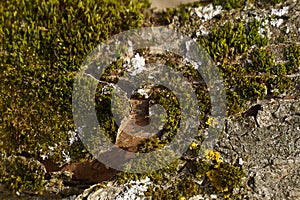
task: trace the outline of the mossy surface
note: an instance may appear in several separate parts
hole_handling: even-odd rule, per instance
[[[5,152],[9,155],[24,151],[40,156],[50,156],[59,163],[63,163],[63,153],[69,154],[69,136],[68,131],[73,131],[74,127],[72,118],[71,99],[74,76],[79,69],[81,64],[89,52],[100,43],[109,37],[120,32],[141,26],[143,21],[143,11],[150,6],[148,1],[129,1],[103,0],[99,1],[89,0],[51,0],[47,1],[29,0],[18,1],[14,0],[2,0],[0,4],[0,77],[2,83],[0,87],[1,94],[0,103],[0,135],[1,141],[0,152]],[[83,151],[81,144],[72,146],[80,149],[70,150],[72,155]],[[18,189],[22,179],[12,189]],[[26,180],[23,185],[27,185]]]
[[[187,164],[190,174],[186,173],[183,177],[176,174],[173,175],[173,178],[168,178],[169,181],[158,185],[154,185],[148,188],[148,191],[144,194],[150,197],[150,196],[154,199],[188,199],[191,197],[201,194],[209,193],[213,192],[224,198],[230,198],[234,188],[240,188],[242,179],[245,175],[243,169],[239,166],[235,166],[228,163],[223,163],[222,159],[219,153],[214,151],[207,151],[206,158],[198,161],[189,161]],[[205,187],[201,186],[204,182]],[[152,180],[155,181],[156,179]]]
[[[236,23],[227,22],[221,27],[215,28],[206,36],[200,36],[198,39],[199,43],[203,46],[212,57],[220,70],[220,72],[223,77],[225,83],[227,96],[227,114],[232,115],[241,112],[246,102],[253,99],[262,98],[267,94],[267,87],[262,80],[263,78],[252,76],[253,73],[266,72],[269,76],[270,74],[269,70],[274,66],[274,59],[270,53],[264,50],[259,49],[268,44],[268,38],[260,35],[258,32],[262,24],[262,22],[255,20],[245,25],[241,22],[234,22]],[[251,54],[251,64],[247,65],[244,62],[247,52],[256,45],[257,49]],[[262,60],[258,58],[261,56]]]
[[[295,44],[291,44],[285,48],[285,55],[288,60],[288,62],[285,66],[287,75],[288,74],[299,73],[300,71],[300,45]]]
[[[62,152],[67,151],[74,160],[90,156],[79,140],[70,147],[68,141],[69,137],[68,132],[74,128],[72,120],[71,101],[73,78],[87,54],[97,45],[110,36],[132,28],[141,26],[143,22],[143,10],[149,6],[148,1],[120,1],[110,0],[98,1],[86,0],[82,1],[60,0],[39,1],[35,0],[11,1],[3,0],[0,7],[0,78],[3,82],[0,86],[1,93],[0,106],[0,152],[4,151],[11,155],[24,150],[37,155],[50,155],[61,164],[63,157]],[[300,72],[300,47],[296,44],[287,45],[284,51],[287,63],[276,63],[272,52],[268,46],[270,42],[265,33],[260,33],[263,21],[253,20],[245,23],[240,20],[231,20],[214,27],[207,35],[191,34],[208,52],[219,69],[225,84],[228,105],[227,117],[243,112],[248,102],[263,98],[267,95],[279,96],[285,93],[291,85],[291,79],[287,76]],[[205,159],[195,160],[199,155],[203,135],[197,135],[187,154],[192,155],[192,161],[181,160],[155,172],[140,174],[121,173],[114,179],[120,184],[148,176],[156,185],[148,190],[146,195],[158,198],[162,196],[168,199],[186,198],[203,193],[217,193],[229,198],[233,189],[241,186],[242,177],[245,176],[243,169],[239,166],[221,161],[220,156],[217,152],[210,152]],[[14,158],[11,162],[4,161],[0,164],[1,176],[0,182],[6,182],[11,189],[16,191],[31,190],[40,190],[43,184],[44,172],[32,173],[39,166],[25,164]],[[153,102],[163,105],[168,115],[162,137],[142,141],[138,148],[138,152],[149,152],[163,147],[172,139],[178,128],[179,114],[178,103],[170,91],[160,88],[151,97]],[[101,79],[96,96],[97,102],[98,119],[106,134],[113,143],[116,138],[117,126],[111,112],[111,95],[100,93],[107,83],[118,82],[116,77],[124,75],[123,62],[118,60],[109,67]],[[205,84],[193,85],[202,113],[199,130],[210,126],[213,121],[206,115],[210,114],[210,101]],[[179,19],[182,25],[187,24],[191,21],[190,8],[206,4],[200,2],[170,10],[162,14],[165,23],[171,23],[176,15]],[[175,59],[175,63],[167,60],[165,64],[183,73],[188,80],[201,82],[198,73],[188,64],[184,65]],[[216,1],[212,4],[222,6],[226,9],[241,8],[245,5],[244,1]],[[202,189],[196,181],[206,180],[211,190]],[[186,167],[191,173],[181,178],[177,172]],[[165,189],[158,186],[171,182],[169,189]],[[271,5],[283,2],[279,0],[272,0]],[[216,17],[220,19],[227,16],[222,14]],[[173,174],[176,179],[169,179]]]
[[[32,191],[36,193],[42,193],[44,184],[44,177],[46,172],[44,166],[40,164],[40,163],[33,159],[27,159],[21,156],[11,156],[7,157],[5,154],[0,154],[0,181],[6,184],[9,189],[20,193],[24,191]]]

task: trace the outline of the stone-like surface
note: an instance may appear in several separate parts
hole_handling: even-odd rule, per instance
[[[118,186],[114,186],[110,183],[105,184],[107,185],[99,184],[97,184],[84,191],[83,193],[76,198],[76,200],[81,200],[85,199],[90,200],[96,200],[94,199],[101,200],[103,199],[108,200],[113,199],[115,196],[123,190],[123,188],[122,186],[116,187]]]
[[[105,184],[97,184],[86,190],[80,195],[75,199],[77,200],[81,200],[85,199],[92,200],[109,200],[140,199],[145,199],[145,197],[143,194],[147,189],[149,185],[153,185],[152,184],[149,178],[148,178],[138,181],[130,181],[130,182],[123,185],[117,185],[112,183],[114,182],[108,182],[104,185]]]
[[[262,105],[262,110],[258,111],[257,118],[260,127],[256,126],[253,116],[232,118],[227,120],[227,128],[223,138],[220,141],[218,149],[222,155],[227,155],[227,160],[237,160],[240,158],[249,158],[249,160],[243,163],[248,175],[248,184],[247,193],[243,198],[258,199],[295,199],[300,198],[299,194],[300,182],[300,128],[300,99],[278,100],[272,100],[268,102],[260,102]]]

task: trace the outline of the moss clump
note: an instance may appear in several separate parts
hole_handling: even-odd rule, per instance
[[[166,140],[161,140],[158,138],[149,138],[151,139],[146,139],[141,141],[141,142],[138,146],[138,147],[137,151],[143,153],[151,152],[156,150],[159,149],[163,148],[167,143],[168,145],[168,141]]]
[[[187,199],[194,196],[207,193],[212,192],[205,188],[201,185],[206,185],[206,182],[215,188],[213,192],[222,195],[227,198],[231,195],[233,189],[241,187],[242,182],[242,178],[245,177],[245,173],[241,167],[232,165],[227,163],[223,163],[222,159],[219,153],[214,151],[206,151],[206,158],[198,161],[191,161],[185,166],[191,171],[191,176],[186,175],[185,177],[181,178],[176,178],[177,176],[168,179],[169,181],[164,184],[161,184],[158,186],[154,184],[151,188],[150,186],[145,194],[145,195],[150,197],[154,199]],[[162,185],[166,186],[168,187],[162,187]]]
[[[149,177],[154,184],[157,184],[162,185],[167,183],[172,175],[173,175],[174,177],[177,172],[179,164],[179,161],[177,161],[163,168],[156,171],[149,172],[145,173],[135,173],[121,172],[116,175],[115,180],[118,184],[123,184],[129,182],[130,180],[134,180],[135,181],[139,179],[143,179],[147,177]]]
[[[63,152],[68,153],[68,131],[74,129],[71,105],[71,99],[73,83],[73,79],[81,64],[91,50],[110,36],[132,28],[141,26],[143,22],[143,10],[149,7],[149,2],[145,0],[140,1],[118,0],[49,0],[45,1],[31,0],[2,0],[0,4],[0,79],[2,83],[0,87],[0,133],[1,143],[0,150],[12,154],[23,151],[33,154],[50,155],[57,161],[62,162]],[[4,170],[16,170],[20,172],[15,178],[16,184],[16,189],[23,188],[32,189],[36,187],[34,182],[26,182],[28,177],[24,177],[25,171],[18,167],[18,161],[9,163],[10,167]],[[81,152],[83,147],[79,145],[80,149],[72,152]],[[32,184],[32,188],[29,187],[28,183]]]
[[[182,4],[174,8],[167,8],[167,10],[162,13],[162,18],[165,23],[171,23],[173,19],[175,16],[179,17],[179,20],[182,25],[188,23],[190,18],[190,7],[195,7],[202,6],[206,4],[205,2],[197,1],[195,2],[186,4]]]
[[[253,45],[258,46],[264,46],[268,44],[268,38],[261,36],[258,32],[263,23],[257,20],[253,21],[244,26],[242,22],[230,23],[232,22],[225,22],[224,26],[215,28],[206,36],[200,36],[198,39],[199,44],[205,48],[205,49],[211,56],[216,63],[219,62],[223,63],[228,61],[237,59],[240,55],[247,52]]]
[[[202,179],[206,176],[206,172],[210,169],[210,163],[204,160],[199,160],[201,161],[194,161],[190,163],[189,164],[189,169],[193,175],[194,175],[197,180],[201,180]]]
[[[7,157],[0,153],[0,182],[5,184],[10,189],[15,192],[30,191],[34,191],[38,193],[41,193],[43,189],[45,169],[39,162],[33,159],[27,159],[21,156],[11,156]]]
[[[248,73],[253,73],[258,74],[256,75],[263,74],[270,75],[271,69],[274,65],[274,55],[273,55],[268,51],[264,49],[255,49],[248,59],[250,59],[250,63],[248,65],[247,69]]]
[[[95,96],[95,108],[97,112],[97,118],[100,126],[104,132],[106,137],[110,139],[111,142],[115,143],[117,134],[117,130],[118,128],[113,115],[111,108],[112,108],[111,103],[113,91],[113,89],[109,84],[118,82],[120,76],[124,76],[125,72],[123,68],[123,61],[121,60],[117,60],[107,67],[104,72],[100,79],[101,82],[98,85],[97,90]]]
[[[241,8],[245,5],[246,1],[244,0],[230,0],[226,1],[218,0],[213,0],[212,2],[214,6],[221,5],[224,9],[228,10],[233,9]]]
[[[284,64],[275,64],[274,55],[270,51],[263,48],[255,48],[249,55],[247,58],[247,63],[243,64],[232,64],[226,63],[219,65],[220,72],[224,79],[226,88],[228,109],[228,116],[239,112],[243,110],[246,102],[260,98],[263,98],[267,95],[271,95],[276,96],[284,93],[291,87],[292,81],[291,79],[287,77],[287,69],[290,63]]]
[[[211,192],[223,195],[223,197],[230,197],[233,189],[241,187],[242,182],[241,181],[245,174],[241,167],[232,165],[227,163],[223,163],[222,159],[219,153],[214,151],[208,151],[206,158],[198,161],[188,161],[187,165],[183,165],[183,169],[186,166],[191,173],[190,175],[185,174],[185,177],[179,178],[178,173],[177,175],[179,163],[175,163],[160,170],[154,172],[141,174],[120,173],[116,179],[120,185],[128,182],[131,180],[137,180],[142,178],[149,177],[154,184],[143,194],[154,199],[187,199],[194,196],[207,193],[211,195]],[[208,184],[210,185],[215,189],[213,191],[203,187]],[[203,181],[203,184],[198,183]]]
[[[150,199],[177,199],[184,200],[197,195],[201,193],[202,190],[199,187],[199,186],[193,179],[189,178],[185,178],[183,179],[175,180],[173,181],[177,184],[174,184],[166,190],[162,189],[163,188],[149,187],[146,193],[144,194],[147,196],[152,198]]]
[[[206,176],[207,176],[212,186],[217,190],[221,192],[226,196],[230,195],[232,192],[234,188],[239,188],[241,185],[242,178],[246,175],[245,174],[243,170],[240,166],[232,166],[231,164],[225,163],[221,163],[216,167],[206,172]]]
[[[267,95],[277,96],[286,92],[291,87],[291,81],[288,75],[299,72],[299,46],[295,45],[291,45],[285,49],[285,53],[288,63],[286,64],[275,64],[274,55],[265,47],[270,43],[266,32],[261,33],[264,20],[254,20],[245,24],[239,20],[232,22],[227,22],[222,26],[213,28],[208,35],[203,35],[197,36],[197,41],[210,55],[219,69],[224,81],[226,89],[227,105],[228,105],[227,114],[228,116],[242,112],[245,108],[246,102],[265,97]],[[241,8],[249,1],[217,1],[213,1],[214,6],[221,5],[226,9]],[[172,18],[175,15],[180,17],[182,12],[185,13],[190,12],[190,7],[194,5],[190,5],[185,7],[183,6],[172,12]],[[204,86],[203,89],[195,90],[198,98],[207,97]],[[261,5],[267,2],[258,0],[249,2]],[[274,5],[284,1],[278,1],[274,0],[266,3]],[[200,107],[208,102],[204,100]]]
[[[101,1],[87,0],[51,0],[47,1],[27,0],[22,1],[12,0],[3,0],[0,7],[0,61],[1,72],[0,77],[2,82],[0,89],[2,95],[0,101],[0,136],[3,142],[0,148],[8,152],[28,151],[32,153],[41,152],[46,155],[49,151],[48,147],[57,145],[55,151],[62,152],[61,146],[68,137],[67,131],[73,129],[71,101],[73,78],[87,54],[97,45],[110,36],[119,32],[140,26],[143,21],[143,10],[149,6],[148,0],[136,1],[105,0]],[[61,155],[57,154],[57,160],[61,159]]]
[[[206,158],[209,160],[203,160],[192,162],[190,166],[192,173],[196,175],[197,178],[203,179],[203,177],[206,177],[211,185],[219,192],[225,197],[229,197],[233,189],[241,187],[242,179],[245,175],[243,168],[239,166],[235,166],[228,163],[224,163],[219,153],[215,151],[206,151]]]
[[[299,65],[300,61],[299,46],[295,45],[291,45],[285,49],[285,55],[289,62],[285,64],[275,64],[274,56],[271,51],[265,48],[265,47],[269,42],[268,38],[259,34],[259,29],[262,25],[262,22],[255,20],[245,25],[240,22],[231,23],[229,22],[225,23],[222,27],[215,28],[206,36],[200,36],[198,39],[199,43],[203,46],[212,57],[220,71],[224,81],[226,90],[227,102],[228,107],[227,111],[227,115],[232,115],[240,112],[244,110],[244,106],[246,102],[260,98],[263,98],[267,95],[277,96],[283,94],[290,88],[292,81],[287,75],[299,71]]]
[[[286,0],[257,0],[257,2],[256,3],[269,4],[274,6],[280,3],[286,2]]]
[[[267,89],[267,94],[275,96],[285,93],[292,85],[292,80],[285,75],[295,72],[296,66],[290,67],[290,63],[282,64],[275,64],[274,59],[274,55],[267,50],[263,49],[255,49],[249,58],[250,62],[248,66],[248,73],[254,75],[259,83],[264,84]],[[291,70],[287,70],[288,67]],[[263,98],[266,95],[262,95]]]
[[[299,73],[300,71],[300,45],[294,44],[292,44],[285,48],[285,55],[288,61],[289,62],[285,65],[286,67],[287,74]]]

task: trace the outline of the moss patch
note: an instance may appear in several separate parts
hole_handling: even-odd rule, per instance
[[[41,193],[43,189],[44,177],[46,172],[44,167],[37,161],[33,159],[27,159],[21,156],[11,156],[7,157],[0,153],[0,182],[5,183],[8,188],[15,192],[29,191],[33,191],[37,193]]]
[[[87,0],[51,0],[47,1],[29,0],[18,1],[14,0],[3,0],[0,4],[0,79],[2,83],[0,87],[1,94],[0,103],[0,133],[1,143],[0,150],[10,154],[25,151],[39,155],[50,155],[57,161],[62,162],[63,152],[68,151],[68,131],[74,128],[72,117],[71,100],[73,79],[81,64],[89,52],[97,45],[102,42],[110,36],[132,28],[139,27],[143,22],[143,11],[150,6],[148,0],[138,1],[105,0],[101,1]],[[30,188],[24,177],[19,174],[15,179],[15,186],[10,187],[14,189]],[[17,160],[10,162],[12,170],[19,165]],[[72,153],[81,152],[83,147],[79,145],[79,150]],[[17,169],[26,175],[26,170]],[[32,181],[32,189],[36,187]],[[14,181],[7,181],[8,185]]]
[[[73,1],[67,0],[34,1],[27,0],[23,1],[1,1],[1,9],[0,41],[1,45],[0,62],[1,73],[0,78],[2,82],[0,88],[2,96],[0,100],[1,130],[1,137],[4,143],[1,147],[8,152],[14,152],[22,150],[34,152],[42,150],[46,154],[49,146],[53,146],[67,139],[67,131],[73,128],[71,105],[71,99],[73,78],[87,54],[97,45],[108,37],[119,32],[140,26],[143,20],[142,10],[149,6],[148,1],[138,1],[140,2],[104,0],[105,1],[77,0]]]
[[[172,178],[168,178],[169,181],[165,183],[158,186],[156,185],[149,187],[147,192],[145,192],[145,196],[150,196],[154,199],[189,199],[189,198],[197,195],[206,193],[210,194],[212,191],[208,190],[208,188],[204,188],[199,182],[205,182],[210,185],[216,190],[213,192],[225,198],[229,198],[234,188],[239,188],[241,185],[241,181],[245,174],[242,168],[238,166],[234,166],[228,163],[223,163],[222,159],[219,153],[214,151],[208,151],[206,158],[202,160],[189,162],[187,166],[191,173],[191,176],[185,174],[185,177],[177,178],[178,176]]]

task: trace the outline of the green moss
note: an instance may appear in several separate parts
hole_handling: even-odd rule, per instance
[[[239,55],[240,55],[248,51],[252,45],[261,46],[268,45],[268,39],[259,35],[258,31],[261,26],[261,22],[255,20],[251,22],[246,26],[241,22],[237,22],[233,24],[227,21],[224,26],[215,28],[206,36],[200,36],[198,39],[199,44],[204,47],[211,56],[215,62],[220,62],[222,63],[231,60],[237,59]]]
[[[249,23],[247,26],[246,32],[248,45],[251,46],[259,46],[257,47],[265,46],[269,44],[269,40],[265,32],[263,34],[266,36],[262,36],[259,32],[259,30],[262,26],[264,19],[262,20],[255,20]]]
[[[291,89],[292,83],[291,79],[286,77],[282,77],[278,76],[279,77],[275,77],[268,79],[268,83],[269,89],[271,94],[275,96],[280,96],[280,95],[285,93],[290,87]]]
[[[120,77],[120,76],[124,76],[125,72],[123,68],[123,61],[119,59],[107,67],[104,72],[100,79],[101,82],[98,85],[95,96],[95,108],[97,112],[97,118],[100,126],[104,132],[106,137],[107,137],[111,140],[110,141],[114,143],[116,139],[117,134],[117,130],[118,128],[113,115],[111,108],[111,103],[113,91],[113,88],[108,85],[111,83],[117,83]],[[101,91],[105,89],[105,93]]]
[[[257,2],[265,4],[270,4],[274,6],[280,3],[286,2],[286,0],[257,0]]]
[[[281,3],[286,2],[286,0],[271,0],[271,4],[274,5]]]
[[[186,4],[182,4],[174,8],[167,8],[167,10],[163,12],[162,13],[162,17],[166,23],[171,23],[173,19],[175,16],[179,17],[179,20],[182,25],[183,25],[189,22],[190,16],[190,7],[196,7],[205,5],[206,4],[201,1],[197,1],[195,2]]]
[[[46,153],[48,146],[53,146],[67,139],[67,131],[73,128],[71,102],[73,78],[87,54],[97,45],[108,37],[121,31],[140,26],[143,21],[142,11],[149,6],[148,1],[124,1],[106,0],[102,1],[80,0],[59,0],[39,1],[33,0],[15,1],[6,0],[1,2],[1,7],[7,9],[0,9],[0,40],[1,46],[0,61],[1,73],[0,78],[2,82],[0,88],[2,96],[0,100],[1,130],[1,137],[5,143],[0,147],[9,152],[16,152],[22,150],[35,152],[41,149]]]
[[[70,148],[66,142],[69,136],[67,132],[73,128],[71,105],[71,98],[73,78],[87,54],[97,45],[108,37],[119,32],[140,26],[143,21],[142,11],[149,6],[149,1],[123,1],[107,0],[101,1],[83,0],[51,0],[47,1],[25,0],[20,2],[16,0],[3,0],[0,7],[0,61],[1,96],[0,103],[0,136],[2,143],[0,149],[10,153],[15,153],[22,150],[35,153],[40,152],[44,154],[51,153],[58,161],[62,160],[61,150],[68,149],[71,155],[82,157],[89,156],[82,144],[76,143]],[[228,107],[227,114],[231,115],[243,111],[246,101],[262,98],[268,93],[275,95],[279,95],[285,92],[291,84],[291,80],[285,76],[299,72],[300,60],[300,47],[296,45],[290,45],[284,50],[288,63],[275,65],[273,54],[264,48],[269,42],[267,37],[262,37],[259,33],[262,22],[256,20],[244,25],[239,20],[233,23],[227,22],[224,26],[215,28],[206,36],[199,36],[198,41],[207,51],[215,61],[225,82]],[[170,199],[175,198],[188,197],[202,192],[194,181],[205,177],[216,190],[226,195],[231,192],[233,188],[240,186],[243,171],[240,167],[216,161],[201,160],[190,164],[190,170],[194,175],[179,180],[167,190],[160,188],[150,188],[147,194],[162,195]],[[43,182],[43,172],[33,173],[39,166],[31,163],[32,167],[20,160],[14,160],[0,162],[1,182],[6,182],[14,191],[33,190],[39,190]],[[180,112],[178,103],[175,96],[168,90],[162,88],[153,93],[152,101],[164,106],[168,115],[163,132],[166,139],[156,138],[143,141],[137,149],[141,152],[149,152],[162,147],[175,135],[178,128]],[[105,84],[100,82],[96,96],[96,101],[98,119],[106,134],[114,143],[116,136],[117,126],[111,112],[111,95],[105,95],[100,92]],[[148,176],[157,184],[164,184],[171,180],[166,174],[175,175],[178,169],[178,162],[157,171],[144,174],[120,173],[116,179],[120,183]],[[199,108],[204,114],[200,117],[201,128],[207,127],[205,114],[210,114],[210,100],[205,84],[193,85],[199,104]],[[107,69],[101,80],[105,82],[116,82],[118,76],[123,76],[122,61],[117,61]],[[165,18],[170,22],[175,15],[179,17],[181,23],[188,23],[190,18],[190,11],[188,7],[182,6],[166,12]],[[169,62],[168,65],[182,72],[188,80],[199,80],[199,74],[188,65],[182,68]],[[213,5],[222,5],[225,9],[240,8],[244,7],[244,1],[219,1],[215,0]],[[244,64],[247,53],[252,63]],[[200,151],[197,147],[192,153],[196,157]],[[54,153],[48,147],[57,145]],[[200,1],[192,5],[198,6],[203,4]],[[272,4],[282,2],[279,0],[273,0]]]
[[[174,184],[166,190],[162,188],[153,187],[149,187],[146,193],[144,194],[147,196],[152,198],[150,199],[180,199],[184,200],[190,197],[196,196],[197,195],[201,193],[202,191],[199,187],[199,186],[193,179],[189,178],[185,178],[183,179],[175,180],[173,181],[177,184]]]
[[[191,172],[195,177],[196,178],[199,180],[201,180],[204,176],[205,178],[206,172],[210,169],[210,165],[207,161],[203,160],[199,160],[201,161],[193,161],[189,163],[189,168]]]
[[[152,104],[158,104],[163,106],[166,112],[167,117],[166,117],[164,126],[161,134],[165,136],[165,140],[170,141],[171,141],[177,132],[180,119],[180,106],[178,101],[174,93],[167,88],[165,87],[160,87],[158,88],[154,89],[154,90],[150,98]]]
[[[226,196],[228,196],[228,194],[231,194],[234,188],[239,188],[241,185],[242,178],[246,175],[245,174],[242,168],[238,166],[234,166],[230,164],[226,163],[222,163],[216,168],[210,169],[210,170],[206,172],[206,174],[212,186],[217,190],[221,192]]]
[[[218,0],[213,0],[212,2],[214,6],[221,5],[224,9],[228,10],[232,9],[243,8],[243,5],[244,7],[246,1],[244,0],[230,0],[226,1]]]
[[[243,168],[227,163],[223,163],[222,159],[219,153],[214,151],[208,151],[207,154],[206,159],[187,161],[187,163],[182,165],[177,162],[162,169],[157,171],[140,174],[135,174],[121,172],[117,176],[115,180],[120,184],[128,183],[131,180],[137,180],[149,177],[153,184],[144,194],[154,199],[187,199],[195,195],[208,193],[209,194],[214,193],[227,198],[231,195],[233,189],[241,187],[242,183],[242,179],[245,175]],[[187,168],[190,173],[186,173],[183,177],[177,175],[179,165],[182,168]],[[211,185],[213,189],[203,188],[203,186],[208,184]],[[201,184],[198,182],[204,182]]]
[[[152,138],[148,139],[142,140],[138,147],[137,151],[140,152],[145,153],[153,151],[157,149],[161,149],[162,148],[167,144],[168,144],[168,141],[166,140],[161,140],[158,138]]]
[[[285,55],[288,61],[288,63],[284,66],[286,66],[287,74],[299,73],[300,71],[300,45],[294,44],[292,44],[285,48]]]
[[[268,51],[264,49],[255,49],[249,58],[250,60],[250,62],[247,68],[248,73],[265,74],[270,75],[271,69],[274,65],[274,55],[273,55]]]
[[[283,76],[287,74],[287,72],[286,65],[282,64],[276,64],[278,65],[273,65],[270,70],[270,73],[276,75],[283,75]]]
[[[138,1],[104,0],[100,1],[88,0],[51,0],[47,1],[29,0],[18,1],[14,0],[2,0],[0,4],[0,78],[2,82],[0,86],[0,137],[3,142],[0,147],[1,151],[13,154],[21,151],[25,151],[35,154],[49,154],[57,161],[62,162],[62,151],[69,151],[68,141],[68,131],[74,129],[71,104],[71,97],[74,77],[84,59],[92,49],[110,36],[132,28],[141,26],[143,22],[143,11],[150,6],[147,0]],[[18,188],[27,187],[26,179],[19,174],[16,179]],[[79,144],[70,150],[72,154],[84,151],[83,146]],[[49,149],[50,146],[55,147],[53,151]],[[27,173],[19,169],[23,174]]]
[[[299,68],[299,46],[293,45],[290,46],[285,49],[285,55],[289,61],[287,64],[275,64],[274,55],[268,50],[264,48],[269,42],[267,36],[264,37],[259,34],[259,30],[262,25],[261,21],[255,20],[244,25],[240,22],[231,23],[229,22],[225,23],[224,26],[215,28],[206,36],[200,36],[198,39],[199,43],[204,47],[211,56],[217,65],[223,78],[226,90],[227,102],[227,116],[232,115],[240,112],[244,110],[244,106],[246,102],[260,98],[264,98],[268,94],[274,95],[276,96],[286,92],[291,86],[291,79],[287,78],[285,75],[295,73]]]
[[[149,177],[153,183],[158,184],[164,184],[168,182],[170,178],[170,175],[175,175],[178,169],[179,161],[177,161],[163,168],[156,171],[149,172],[145,173],[135,173],[121,172],[116,175],[115,180],[118,184],[123,184],[129,182],[130,180],[134,180],[135,181],[139,179],[143,179],[147,177]]]
[[[44,167],[39,163],[33,159],[26,159],[25,157],[17,156],[11,156],[7,157],[0,153],[0,182],[5,184],[8,188],[15,192],[29,191],[42,192],[43,188],[45,171]]]
[[[233,189],[241,187],[242,182],[242,178],[245,177],[245,173],[241,167],[232,165],[227,163],[223,163],[222,159],[219,153],[210,150],[207,154],[207,160],[191,161],[186,165],[190,172],[192,176],[186,176],[180,179],[176,178],[169,178],[169,182],[163,185],[168,185],[168,187],[157,186],[156,185],[149,187],[147,192],[144,194],[154,199],[188,199],[199,194],[204,194],[210,191],[206,188],[201,187],[198,182],[206,182],[215,188],[214,193],[219,194],[226,198],[230,197]]]
[[[227,63],[225,63],[219,66],[220,72],[224,79],[225,85],[227,89],[226,91],[227,97],[228,110],[227,111],[229,116],[235,113],[241,112],[244,108],[245,103],[250,100],[260,99],[264,98],[268,94],[274,95],[276,96],[286,92],[291,86],[292,80],[286,77],[287,71],[286,66],[289,64],[275,64],[274,55],[269,51],[265,49],[261,48],[255,48],[249,55],[247,59],[248,63],[244,65],[240,64],[236,64],[232,65]]]

